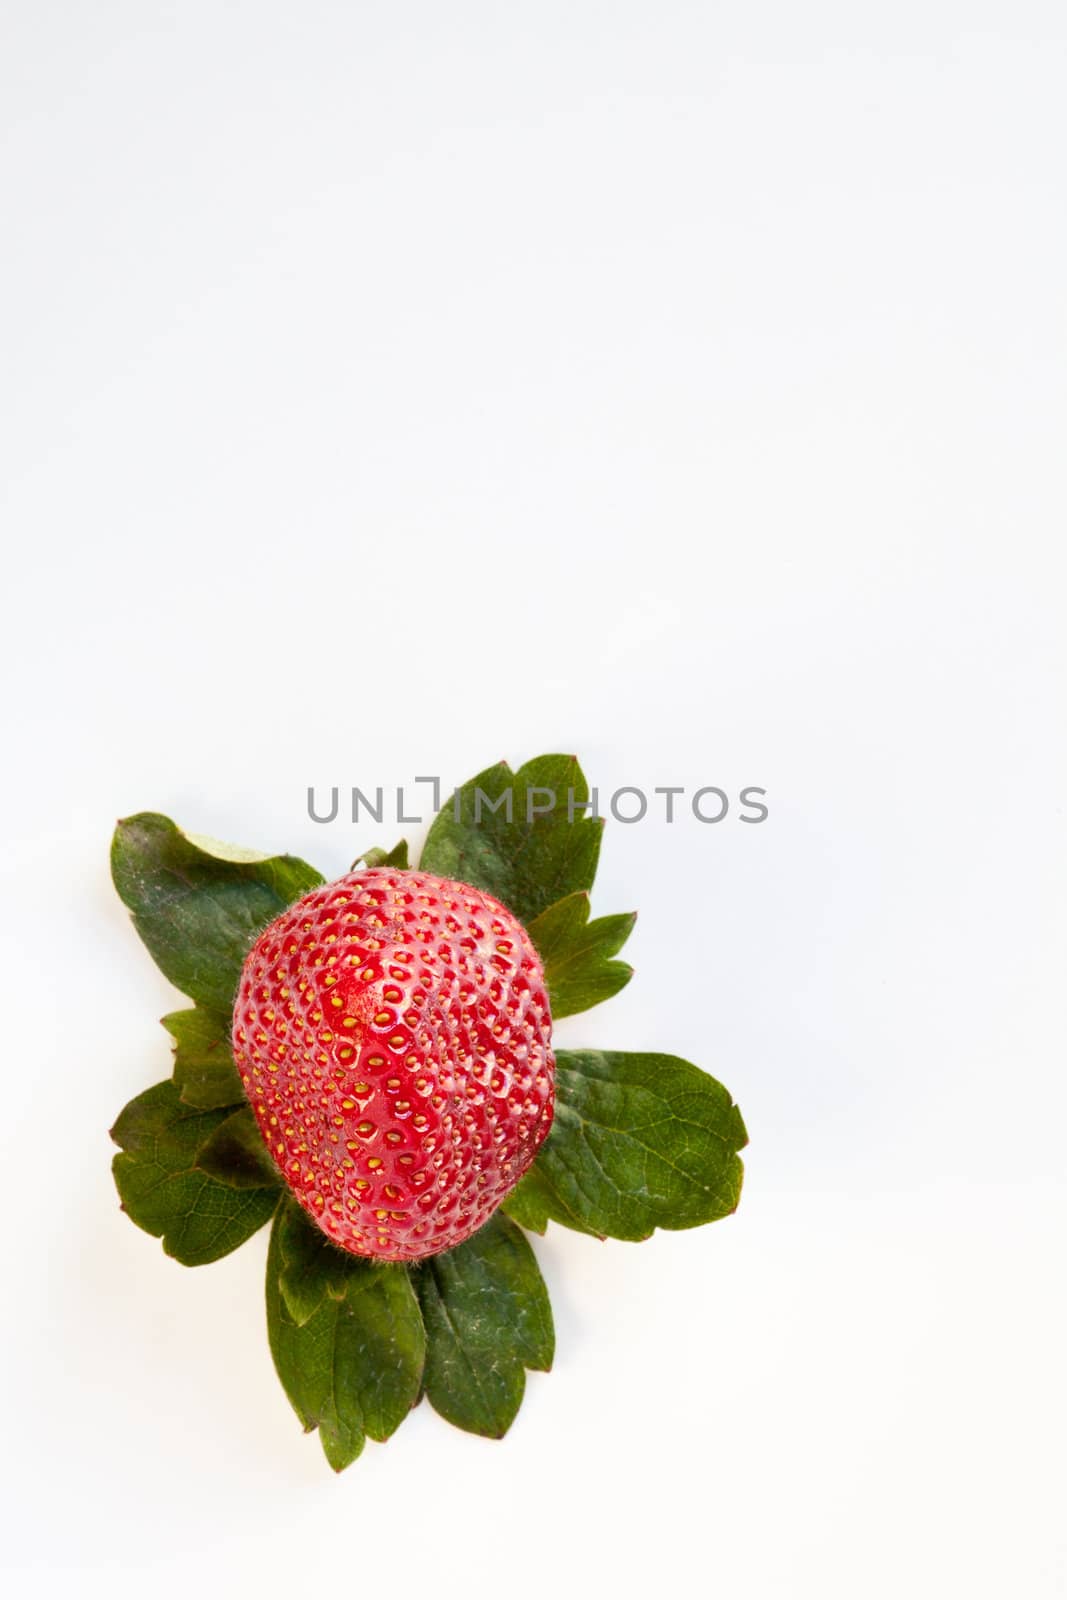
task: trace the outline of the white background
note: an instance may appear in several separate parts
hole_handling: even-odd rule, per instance
[[[26,1594],[434,1595],[671,1594],[825,1600],[1062,1595],[1065,848],[1062,843],[1065,27],[1060,4],[471,3],[6,2],[0,51],[5,744],[3,863],[3,1557]],[[751,1131],[745,1199],[729,1222],[633,1247],[551,1231],[538,1252],[554,1298],[560,1352],[502,1445],[460,1435],[425,1408],[338,1479],[300,1431],[270,1367],[260,1302],[265,1236],[211,1268],[182,1270],[117,1211],[106,1131],[124,1102],[170,1069],[159,1015],[177,1002],[142,950],[107,880],[107,843],[116,816],[154,808],[215,837],[307,855],[329,874],[403,830],[310,822],[306,786],[460,781],[496,758],[576,750],[597,784],[766,786],[769,821],[610,826],[595,908],[639,908],[633,985],[607,1008],[559,1027],[558,1040],[678,1051],[717,1073],[737,1095]]]

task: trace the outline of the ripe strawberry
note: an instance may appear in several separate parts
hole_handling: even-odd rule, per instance
[[[450,1249],[478,1230],[530,1166],[552,1123],[555,1064],[550,1045],[551,1021],[541,962],[522,924],[493,897],[468,885],[416,871],[379,867],[350,875],[305,895],[264,930],[246,960],[234,1013],[233,1046],[242,1081],[268,1148],[297,1199],[337,1246],[382,1261],[412,1260]]]

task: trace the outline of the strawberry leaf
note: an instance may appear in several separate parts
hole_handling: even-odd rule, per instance
[[[176,1041],[173,1076],[183,1103],[199,1109],[213,1109],[243,1104],[245,1095],[232,1055],[229,1023],[200,1007],[172,1013],[162,1018],[162,1024]]]
[[[282,1180],[268,1152],[251,1108],[245,1106],[231,1112],[209,1136],[197,1152],[196,1167],[218,1181],[234,1188],[251,1189],[278,1187]]]
[[[325,880],[312,867],[291,856],[265,857],[182,833],[168,817],[144,812],[118,823],[111,850],[112,875],[117,891],[131,913],[137,931],[165,977],[198,1004],[223,1016],[229,1016],[246,954],[258,933],[293,901]]]
[[[501,1438],[512,1423],[523,1399],[526,1367],[548,1371],[554,1355],[553,1321],[547,1291],[530,1245],[519,1228],[499,1212],[468,1241],[421,1264],[412,1272],[428,1338],[423,1388],[433,1407],[447,1420],[468,1431],[490,1437]]]
[[[268,1252],[266,1297],[269,1344],[281,1382],[306,1431],[318,1428],[323,1449],[333,1469],[341,1471],[360,1455],[367,1437],[381,1441],[392,1435],[419,1398],[425,1351],[425,1335],[420,1311],[406,1268],[395,1265],[375,1265],[354,1256],[343,1256],[340,1276],[335,1282],[331,1262],[330,1285],[302,1326],[292,1316],[281,1290],[283,1217],[297,1205],[287,1197],[278,1209]]]
[[[581,890],[551,905],[528,925],[528,932],[542,959],[553,1019],[582,1012],[615,995],[629,982],[634,970],[626,963],[610,959],[618,953],[632,930],[637,913],[611,915],[589,921],[589,895]]]
[[[401,839],[390,852],[378,847],[370,849],[354,861],[350,870],[354,871],[362,864],[369,868],[388,866],[407,869],[409,865],[408,856],[408,843],[406,839]]]
[[[748,1141],[743,1121],[726,1088],[692,1064],[671,1055],[561,1050],[557,1055],[557,1099],[553,1127],[532,1168],[505,1203],[505,1211],[522,1225],[542,1234],[550,1219],[582,1232],[628,1240],[646,1239],[656,1228],[683,1229],[724,1217],[737,1209],[743,1168],[738,1153]]]
[[[420,869],[474,885],[496,896],[526,924],[563,897],[592,887],[600,848],[603,821],[584,815],[581,807],[590,797],[587,783],[575,756],[545,755],[527,763],[514,773],[503,761],[463,785],[441,809],[430,828],[420,862]]]
[[[199,1111],[182,1104],[174,1080],[167,1080],[142,1093],[125,1107],[110,1134],[121,1149],[113,1162],[113,1174],[124,1210],[137,1225],[163,1241],[164,1251],[185,1265],[199,1265],[218,1259],[242,1244],[268,1220],[277,1202],[277,1173],[270,1187],[236,1187],[219,1181],[197,1167],[197,1156],[230,1114],[224,1110]]]
[[[565,1201],[542,1173],[536,1161],[505,1201],[501,1209],[523,1228],[540,1235],[545,1234],[549,1220],[554,1220],[577,1232],[602,1240],[607,1237],[607,1232],[585,1222],[582,1217],[568,1207]],[[557,1117],[559,1105],[557,1100]]]
[[[280,1255],[279,1285],[285,1307],[293,1321],[303,1327],[318,1310],[327,1294],[336,1299],[343,1298],[347,1276],[348,1257],[332,1244],[324,1232],[312,1222],[298,1204],[288,1204],[281,1209],[276,1223]]]

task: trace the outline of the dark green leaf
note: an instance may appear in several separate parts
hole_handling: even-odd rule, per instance
[[[524,1228],[538,1234],[544,1234],[550,1219],[563,1223],[572,1230],[602,1239],[607,1235],[583,1221],[582,1217],[567,1209],[564,1200],[544,1177],[536,1161],[503,1204],[503,1208],[510,1217]]]
[[[119,895],[132,914],[139,935],[165,976],[198,1004],[223,1016],[229,1016],[245,957],[259,932],[295,900],[324,881],[313,868],[291,856],[265,857],[184,834],[166,816],[144,812],[118,823],[111,850],[112,876]]]
[[[408,855],[408,843],[406,839],[402,839],[388,852],[379,847],[372,848],[354,861],[351,870],[355,870],[362,864],[369,868],[388,866],[406,870],[409,866]]]
[[[738,1153],[748,1141],[743,1121],[726,1088],[691,1064],[671,1055],[561,1050],[557,1055],[556,1111],[553,1126],[535,1164],[506,1203],[507,1212],[524,1226],[541,1233],[550,1219],[587,1233],[631,1240],[647,1238],[656,1227],[681,1230],[723,1217],[737,1208],[743,1168]]]
[[[282,1179],[268,1152],[251,1108],[247,1106],[234,1110],[209,1136],[197,1153],[196,1167],[218,1181],[235,1188],[248,1189],[279,1187]]]
[[[395,1265],[374,1265],[354,1256],[346,1257],[340,1295],[324,1292],[317,1309],[302,1326],[292,1318],[279,1286],[283,1265],[280,1237],[283,1216],[297,1204],[286,1197],[279,1208],[268,1253],[266,1294],[269,1344],[281,1382],[306,1431],[318,1427],[324,1452],[335,1470],[340,1471],[360,1455],[367,1437],[383,1441],[396,1429],[418,1399],[425,1354],[425,1337],[421,1315],[406,1267]]]
[[[243,1104],[245,1096],[232,1054],[228,1022],[199,1007],[172,1013],[162,1018],[162,1023],[176,1042],[173,1075],[183,1103],[199,1109],[212,1109]]]
[[[348,1277],[349,1257],[337,1248],[297,1203],[282,1208],[277,1222],[278,1242],[280,1252],[279,1283],[284,1303],[291,1319],[299,1326],[304,1326],[320,1307],[327,1294],[338,1300],[343,1297]]]
[[[579,807],[590,798],[588,786],[575,756],[545,755],[525,764],[515,773],[503,762],[467,782],[441,809],[430,828],[420,863],[421,869],[480,887],[503,901],[520,920],[527,923],[561,898],[592,886],[600,847],[602,821],[584,814]],[[539,812],[553,797],[553,809]]]
[[[633,970],[627,963],[612,960],[628,938],[636,919],[636,913],[612,915],[589,921],[589,895],[581,890],[550,906],[528,925],[528,932],[543,961],[553,1019],[582,1012],[619,992],[631,978]]]
[[[277,1201],[276,1188],[237,1188],[218,1182],[196,1166],[199,1151],[230,1115],[226,1110],[199,1111],[182,1104],[174,1080],[167,1080],[142,1093],[125,1107],[111,1132],[121,1151],[113,1161],[113,1173],[124,1210],[137,1225],[163,1241],[164,1251],[185,1265],[199,1265],[219,1258],[239,1246],[267,1221]]]
[[[525,1387],[525,1366],[548,1371],[554,1354],[554,1332],[548,1295],[530,1244],[517,1226],[499,1212],[470,1240],[423,1263],[413,1274],[426,1328],[427,1346],[424,1387],[431,1404],[447,1420],[468,1431],[491,1437],[503,1437],[520,1407]]]

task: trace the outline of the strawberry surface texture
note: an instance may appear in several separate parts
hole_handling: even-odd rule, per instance
[[[531,1165],[553,1122],[555,1064],[551,1048],[551,1018],[541,962],[524,927],[497,899],[469,885],[418,871],[381,867],[351,874],[303,896],[265,929],[247,956],[234,1009],[233,1050],[240,1076],[268,1149],[294,1196],[337,1247],[378,1261],[411,1261],[451,1249],[480,1229]]]

